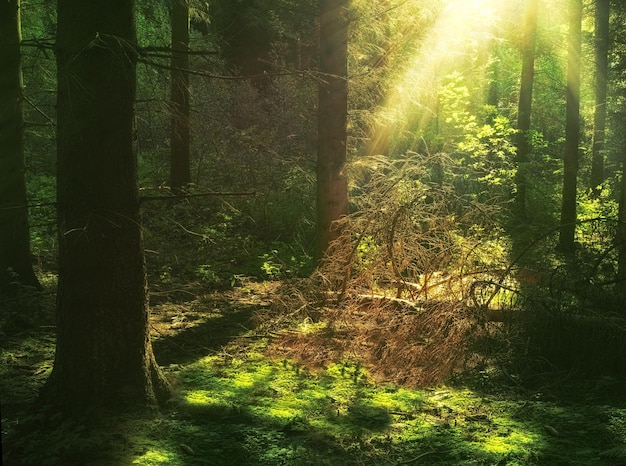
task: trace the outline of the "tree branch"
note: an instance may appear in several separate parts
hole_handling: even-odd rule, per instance
[[[140,197],[140,202],[181,199],[197,198],[217,196],[256,196],[255,190],[250,192],[213,192],[193,194],[170,195],[162,196],[144,196]]]

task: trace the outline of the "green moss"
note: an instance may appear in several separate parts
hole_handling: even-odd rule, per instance
[[[549,401],[540,393],[531,397],[509,391],[502,393],[479,393],[467,387],[442,386],[420,390],[377,383],[371,380],[366,368],[354,361],[338,361],[319,371],[311,371],[293,361],[272,359],[264,354],[265,339],[248,339],[226,347],[219,353],[200,358],[190,364],[171,367],[167,372],[178,380],[178,397],[157,417],[126,419],[89,436],[82,430],[58,430],[48,441],[26,437],[22,440],[29,451],[23,464],[43,464],[34,452],[45,449],[51,458],[90,461],[93,452],[106,454],[99,464],[126,464],[200,466],[207,464],[224,465],[333,465],[382,464],[477,465],[481,464],[534,465],[548,464],[609,465],[625,459],[626,431],[623,409],[587,401],[565,404]],[[54,343],[25,337],[17,344],[0,352],[3,374],[14,377],[24,358],[32,358],[32,368],[45,374],[49,367]],[[546,424],[563,434],[555,436],[545,429]]]
[[[170,465],[175,464],[183,464],[176,460],[176,456],[169,452],[157,450],[149,450],[144,454],[134,460],[132,464],[151,466],[154,465],[162,465],[166,464]]]

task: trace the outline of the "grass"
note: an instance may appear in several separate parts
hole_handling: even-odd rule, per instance
[[[102,420],[98,425],[60,423],[45,433],[39,426],[36,412],[28,414],[26,408],[49,373],[53,353],[52,298],[46,297],[22,301],[23,305],[40,313],[37,321],[16,319],[22,310],[16,303],[4,316],[0,374],[4,464],[9,465],[310,465],[614,465],[626,461],[626,406],[620,396],[622,382],[608,377],[574,385],[531,390],[504,383],[495,373],[485,372],[445,385],[415,389],[378,382],[355,357],[347,357],[313,370],[293,360],[269,356],[266,350],[273,337],[254,326],[252,315],[268,306],[276,289],[271,283],[250,284],[232,291],[203,295],[198,292],[187,301],[159,299],[153,303],[154,348],[158,359],[177,388],[174,396],[156,417],[136,414]],[[315,332],[315,325],[301,325],[289,330],[293,332]]]

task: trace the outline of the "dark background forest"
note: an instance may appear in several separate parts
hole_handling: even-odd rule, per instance
[[[606,0],[378,0],[167,0],[155,2],[123,0],[13,0],[0,2],[0,396],[3,464],[184,465],[453,464],[626,465],[626,185],[626,10],[622,2]]]

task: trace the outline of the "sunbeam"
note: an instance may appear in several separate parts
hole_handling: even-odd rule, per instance
[[[396,78],[390,86],[384,102],[375,117],[377,124],[370,135],[368,156],[383,152],[383,147],[391,134],[402,134],[405,141],[407,136],[406,132],[412,132],[408,139],[413,139],[425,130],[430,125],[436,123],[440,113],[438,106],[439,96],[444,81],[454,73],[474,76],[472,87],[486,85],[485,76],[493,60],[491,52],[503,38],[503,23],[519,5],[520,1],[474,0],[470,2],[455,0],[440,5],[432,26],[424,38],[415,40],[416,44],[413,56],[398,73]],[[424,35],[420,30],[414,33]]]

